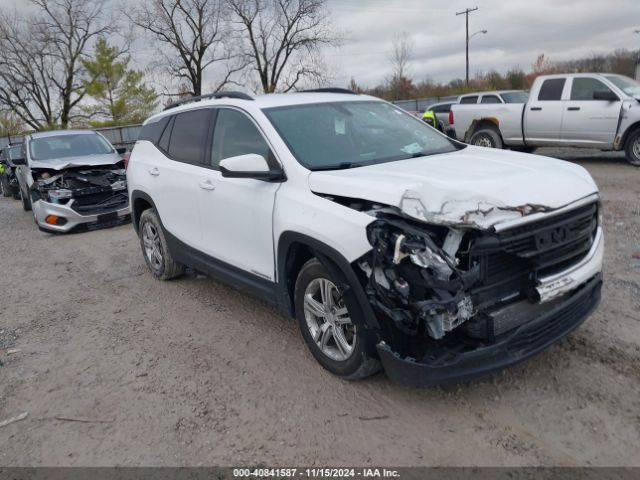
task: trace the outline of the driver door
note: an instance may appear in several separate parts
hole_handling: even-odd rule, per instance
[[[246,154],[259,154],[266,158],[270,163],[275,161],[265,137],[252,119],[245,112],[231,108],[218,108],[213,129],[213,137],[208,159],[210,168],[205,171],[199,183],[199,207],[201,218],[203,249],[208,255],[227,264],[268,280],[275,281],[274,242],[273,238],[272,219],[275,195],[280,184],[267,182],[249,178],[224,178],[219,170],[219,162],[224,159]]]

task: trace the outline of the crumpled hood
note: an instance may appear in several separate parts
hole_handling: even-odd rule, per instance
[[[116,153],[111,154],[97,155],[90,155],[74,157],[68,157],[57,159],[45,160],[41,161],[35,160],[30,160],[29,165],[31,169],[39,169],[62,170],[77,167],[88,167],[108,165],[114,165],[122,161],[121,156]]]
[[[555,210],[597,192],[598,188],[589,173],[578,165],[551,158],[508,151],[469,146],[456,152],[344,170],[311,172],[309,179],[310,190],[318,193],[367,200],[400,208],[405,215],[430,223],[453,225],[465,225],[483,229],[533,213]]]

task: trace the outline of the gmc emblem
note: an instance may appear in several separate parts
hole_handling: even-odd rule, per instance
[[[568,239],[569,233],[567,226],[561,226],[554,229],[546,231],[542,233],[536,234],[536,246],[538,250],[545,250],[557,245],[564,243]]]

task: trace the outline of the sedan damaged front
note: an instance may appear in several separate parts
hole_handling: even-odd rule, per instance
[[[95,132],[78,131],[70,133],[33,134],[27,141],[28,160],[23,167],[21,182],[27,184],[29,192],[28,196],[36,222],[41,229],[63,232],[97,228],[120,224],[130,220],[125,167],[122,158],[104,138]]]

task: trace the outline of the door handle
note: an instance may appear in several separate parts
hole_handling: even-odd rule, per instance
[[[210,191],[215,190],[216,187],[208,180],[204,181],[199,183],[199,187],[205,190],[209,190]]]
[[[153,176],[158,176],[160,173],[159,169],[156,166],[148,171],[149,174]]]
[[[567,110],[570,111],[579,111],[580,109],[580,107],[568,107]]]
[[[541,111],[542,109],[542,107],[531,107],[530,110],[533,111]]]

